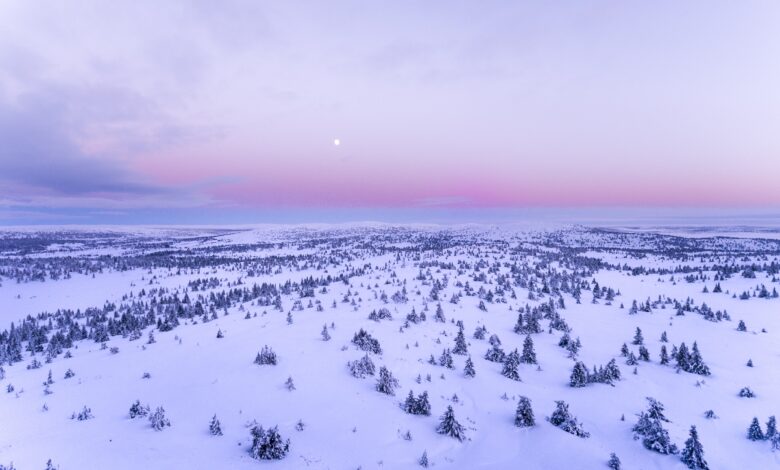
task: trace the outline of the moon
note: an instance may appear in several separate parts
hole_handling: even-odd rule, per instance
[[[335,138],[333,141],[333,145],[336,146],[340,146],[340,142],[341,143],[339,138]]]

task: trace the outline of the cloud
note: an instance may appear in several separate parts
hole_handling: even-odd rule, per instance
[[[59,94],[36,93],[17,100],[1,100],[0,106],[0,180],[17,186],[69,195],[85,195],[95,193],[117,193],[132,194],[161,192],[163,189],[147,182],[127,168],[121,161],[86,154],[73,136],[84,130],[81,126],[69,119],[67,106],[69,96]]]

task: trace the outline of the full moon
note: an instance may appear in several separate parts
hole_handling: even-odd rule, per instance
[[[336,138],[335,140],[334,138],[333,145],[335,146],[339,146],[340,144],[340,139]]]

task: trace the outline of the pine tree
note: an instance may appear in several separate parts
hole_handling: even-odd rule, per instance
[[[708,367],[704,362],[697,345],[697,342],[694,342],[692,348],[690,359],[690,371],[699,375],[710,376],[710,371]]]
[[[415,398],[412,390],[410,390],[408,395],[402,405],[402,408],[406,413],[413,414],[417,406],[417,402]]]
[[[523,346],[523,351],[520,360],[520,362],[527,364],[537,364],[536,354],[534,350],[534,346],[533,341],[530,335],[527,335],[524,341]]]
[[[250,450],[250,456],[255,459],[262,460],[279,460],[284,458],[289,451],[289,439],[284,441],[278,432],[277,426],[266,431],[261,427],[254,427],[251,431],[253,441]]]
[[[749,427],[747,435],[748,439],[753,441],[764,440],[764,434],[759,423],[758,418],[754,417]]]
[[[460,328],[456,336],[455,341],[455,346],[452,351],[453,354],[461,355],[465,355],[468,353],[467,346],[463,330],[463,328]]]
[[[455,418],[453,409],[451,405],[448,405],[446,412],[442,416],[439,424],[436,430],[439,434],[447,435],[461,441],[465,440],[465,429]]]
[[[216,414],[212,417],[212,419],[209,426],[210,434],[214,436],[222,436],[223,434],[220,421],[217,419]]]
[[[637,359],[633,352],[634,351],[630,352],[626,361],[626,365],[637,365],[638,363]]]
[[[520,396],[519,399],[514,422],[517,427],[531,427],[535,425],[535,419],[530,399],[524,396]]]
[[[464,369],[464,375],[471,378],[475,377],[476,373],[473,362],[471,358],[471,356],[469,356],[466,361]]]
[[[773,438],[777,432],[776,419],[774,415],[769,417],[766,426],[765,439],[769,440]]]
[[[379,373],[379,377],[376,386],[376,390],[382,393],[390,395],[395,395],[395,389],[399,387],[398,381],[393,376],[391,372],[384,366],[381,366]]]
[[[662,423],[670,421],[664,416],[664,406],[659,401],[647,396],[648,404],[648,410],[639,414],[639,419],[632,429],[637,439],[642,438],[643,445],[648,449],[664,454],[673,454],[677,453],[677,447],[672,443],[667,431],[663,427]]]
[[[504,376],[512,380],[520,381],[520,375],[519,377],[518,367],[520,360],[519,354],[516,348],[513,352],[506,356],[501,373]]]
[[[422,394],[418,395],[416,401],[416,405],[414,414],[428,416],[430,416],[431,412],[431,407],[428,396],[428,392],[424,391]]]
[[[439,359],[439,365],[450,369],[454,369],[453,359],[450,352],[449,348],[443,350],[442,354]]]
[[[660,364],[663,365],[667,365],[669,362],[669,358],[665,344],[661,346],[660,360]]]
[[[678,349],[675,358],[677,365],[677,367],[684,371],[690,371],[690,354],[687,347],[683,341]]]
[[[604,382],[610,384],[616,381],[621,379],[621,373],[616,363],[615,359],[611,359],[606,366],[603,373],[603,378]]]
[[[329,341],[331,338],[331,337],[328,330],[327,324],[324,324],[321,332],[321,336],[324,342],[325,341]]]
[[[668,342],[667,332],[665,331],[663,331],[661,336],[660,341],[664,343]]]
[[[689,433],[689,438],[686,440],[684,449],[682,450],[681,457],[682,462],[688,466],[688,468],[698,470],[706,470],[709,468],[705,459],[703,448],[698,439],[698,434],[695,426],[691,426]]]
[[[261,351],[261,352],[257,354],[254,363],[260,365],[277,365],[277,358],[276,354],[272,349],[267,346],[264,346]]]
[[[161,431],[166,427],[171,427],[170,421],[165,417],[165,411],[163,407],[157,407],[155,411],[149,415],[149,420],[152,428],[157,431]]]
[[[622,470],[622,465],[620,460],[615,453],[611,453],[610,457],[607,463],[608,468],[612,470]]]
[[[576,362],[571,374],[570,379],[570,387],[585,387],[588,382],[588,371],[586,366],[581,362]]]
[[[505,352],[501,349],[499,345],[493,345],[486,353],[484,357],[487,360],[493,362],[503,362],[505,359]]]
[[[428,461],[427,451],[424,451],[418,462],[419,465],[424,468],[428,468],[429,466],[429,459]]]
[[[648,362],[650,359],[649,352],[645,346],[640,344],[639,349],[639,359]]]
[[[636,330],[632,343],[632,344],[636,345],[640,345],[644,344],[643,341],[643,336],[640,328],[638,327],[637,326]]]
[[[573,435],[584,438],[588,438],[590,434],[582,429],[581,425],[575,417],[569,413],[568,406],[564,401],[556,401],[556,409],[547,420],[555,426]]]

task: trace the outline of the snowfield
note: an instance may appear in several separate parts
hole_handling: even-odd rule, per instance
[[[739,228],[737,237],[728,237],[729,227],[711,227],[711,234],[568,227],[403,226],[363,224],[351,226],[305,226],[49,229],[3,230],[0,240],[0,469],[63,469],[252,469],[256,468],[369,469],[421,468],[484,469],[602,469],[614,453],[626,469],[698,469],[686,442],[694,425],[709,469],[780,469],[780,437],[765,423],[780,410],[780,240]],[[410,390],[416,399],[426,391],[431,413],[414,414],[405,406]],[[533,424],[516,419],[521,396],[530,400]],[[374,365],[357,378],[347,363],[362,360]],[[649,397],[662,404],[665,420],[648,413]],[[449,406],[457,425],[439,426]],[[569,416],[554,414],[557,400],[567,403]],[[599,369],[614,360],[620,378]],[[274,365],[261,353],[266,346],[277,355]],[[756,416],[762,436],[747,431]],[[131,418],[131,405],[138,401],[141,415]],[[495,361],[485,359],[488,352],[504,356]],[[475,376],[465,373],[470,358]]]

